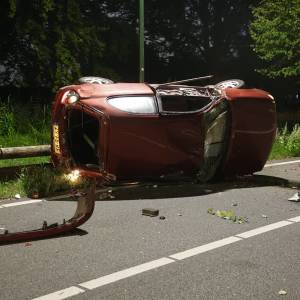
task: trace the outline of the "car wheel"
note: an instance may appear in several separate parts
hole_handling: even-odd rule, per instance
[[[217,83],[215,86],[215,88],[219,89],[232,88],[240,88],[244,86],[245,84],[243,80],[237,79],[229,79],[231,80],[227,80]]]
[[[115,83],[112,80],[100,77],[88,76],[86,77],[82,77],[78,79],[78,83],[84,83],[101,84],[110,84]]]

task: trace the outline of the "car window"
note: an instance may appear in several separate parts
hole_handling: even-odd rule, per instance
[[[209,93],[209,89],[204,88],[186,87],[180,86],[166,86],[157,89],[157,96],[159,104],[159,108],[160,112],[169,113],[189,113],[196,112],[203,109],[213,101],[215,97]]]
[[[120,110],[131,113],[140,114],[150,114],[157,113],[157,107],[155,98],[152,96],[127,96],[125,97],[118,97],[110,98],[107,100],[109,104]]]
[[[208,105],[211,101],[212,100],[208,97],[180,96],[160,96],[161,111],[166,112],[193,112],[198,111],[202,109]]]

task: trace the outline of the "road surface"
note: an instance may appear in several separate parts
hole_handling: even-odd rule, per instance
[[[111,199],[104,199],[97,201],[94,216],[78,230],[71,234],[49,239],[0,246],[0,299],[52,299],[192,299],[273,299],[280,297],[287,299],[300,299],[300,203],[287,201],[300,189],[300,160],[292,159],[293,163],[271,162],[264,170],[254,177],[208,185],[184,184],[167,186],[153,185],[120,190],[113,190]],[[75,209],[75,201],[32,201],[20,200],[0,201],[0,227],[9,225],[9,229],[40,227],[44,218],[50,223],[70,217]],[[239,216],[246,218],[249,221],[240,225],[207,213],[208,208],[215,210],[233,210]],[[152,208],[159,209],[159,215],[165,218],[143,216],[140,211],[144,208]]]

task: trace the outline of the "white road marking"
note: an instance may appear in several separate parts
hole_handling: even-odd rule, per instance
[[[31,200],[16,202],[5,204],[0,205],[3,207],[10,207],[23,205],[36,203],[44,201],[42,200],[38,199],[40,200]]]
[[[287,220],[287,221],[294,222],[300,222],[300,216],[299,216],[292,218]]]
[[[284,162],[276,163],[267,164],[264,166],[265,168],[270,167],[285,165],[289,164],[300,163],[300,160],[296,160],[292,161],[288,161]]]
[[[172,259],[163,257],[163,258],[145,263],[140,265],[117,272],[95,279],[79,284],[79,286],[83,287],[90,290],[109,284],[120,280],[126,278],[157,268],[174,262],[176,261],[172,260]]]
[[[139,265],[117,272],[107,275],[79,284],[78,285],[89,290],[90,290],[136,275],[177,261],[175,260],[180,260],[203,253],[252,237],[276,229],[300,222],[300,215],[289,219],[264,226],[232,236],[206,244],[181,252],[165,257]],[[86,291],[74,286],[73,286],[66,289],[33,299],[34,300],[56,300],[65,299],[84,292]]]
[[[237,237],[244,238],[244,239],[261,234],[269,231],[273,230],[289,225],[293,224],[292,222],[288,221],[279,221],[281,222],[274,223],[264,226],[239,234],[235,235]]]
[[[182,260],[187,258],[193,256],[221,247],[241,240],[241,238],[240,238],[232,236],[227,238],[210,243],[197,247],[181,252],[168,256],[170,257],[178,260]]]
[[[32,299],[35,300],[59,300],[68,298],[85,292],[85,290],[79,288],[74,286],[72,286],[70,287],[65,289],[49,294],[36,298]]]

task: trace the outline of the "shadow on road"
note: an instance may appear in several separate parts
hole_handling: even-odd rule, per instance
[[[227,190],[236,189],[270,186],[278,186],[290,188],[300,188],[300,182],[294,182],[278,177],[262,175],[253,175],[251,176],[244,176],[220,182],[202,184],[189,182],[163,182],[147,184],[138,184],[134,186],[126,186],[118,188],[112,188],[110,192],[104,191],[98,195],[97,200],[98,201],[134,200],[151,199],[172,198],[189,197],[202,196],[210,194],[222,192]]]

